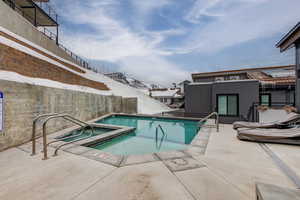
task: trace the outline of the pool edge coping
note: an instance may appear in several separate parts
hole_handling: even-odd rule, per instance
[[[117,129],[106,133],[79,141],[72,144],[61,149],[63,151],[85,157],[94,160],[102,162],[116,167],[122,167],[130,165],[140,164],[145,163],[159,161],[166,161],[172,159],[177,159],[196,156],[200,155],[204,155],[206,150],[210,134],[212,128],[205,127],[201,127],[193,139],[190,144],[186,145],[188,147],[182,150],[164,151],[156,153],[152,153],[139,155],[118,155],[91,148],[86,146],[97,142],[103,141],[103,142],[122,135],[127,134],[135,129],[134,127],[121,126],[115,125],[96,123],[95,122],[111,116],[119,115],[122,116],[126,116],[153,117],[169,119],[180,119],[187,120],[200,121],[202,118],[178,117],[174,117],[157,115],[139,114],[113,113],[109,113],[86,122],[90,124],[102,128],[113,128]],[[78,125],[77,127],[69,128],[59,131],[55,133],[51,134],[53,140],[55,135],[65,133],[76,130],[80,128]],[[126,162],[130,159],[137,160],[134,162]],[[57,144],[62,144],[63,141],[61,141]]]

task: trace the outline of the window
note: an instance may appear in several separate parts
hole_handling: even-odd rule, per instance
[[[238,94],[223,94],[221,95],[217,95],[217,110],[220,115],[231,116],[238,116],[239,114],[238,106],[239,106],[238,98]]]
[[[260,105],[271,106],[271,94],[261,94],[260,97]]]

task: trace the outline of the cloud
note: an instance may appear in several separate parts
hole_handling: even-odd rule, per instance
[[[189,72],[179,68],[173,63],[167,61],[161,57],[153,55],[152,56],[142,57],[128,57],[120,62],[121,70],[129,74],[133,74],[141,80],[154,83],[159,83],[163,85],[168,85],[171,83],[177,83],[181,81],[186,79],[190,79],[190,75]]]
[[[212,22],[205,26],[201,26],[194,29],[186,39],[184,45],[174,50],[178,53],[200,52],[210,53],[222,50],[227,47],[243,43],[248,41],[272,36],[274,34],[288,29],[299,21],[299,13],[300,1],[296,0],[280,1],[282,0],[227,0],[229,1],[212,0],[211,3],[206,3],[201,9],[197,2],[203,2],[201,1],[197,1],[195,6],[189,13],[187,19],[195,23],[204,13],[208,13],[208,10],[214,8],[217,10],[221,10],[231,4],[232,8],[228,9],[226,13],[223,14]],[[207,14],[209,15],[215,15],[214,14]]]
[[[63,17],[71,23],[80,26],[84,24],[95,31],[90,32],[74,31],[74,29],[69,29],[63,32],[63,41],[77,53],[82,56],[94,60],[101,60],[118,63],[121,67],[120,70],[141,79],[151,82],[156,82],[166,84],[188,78],[186,71],[180,69],[181,67],[168,61],[165,56],[171,54],[159,48],[159,44],[167,37],[171,35],[176,35],[183,34],[185,30],[173,29],[158,31],[150,31],[142,30],[138,32],[131,30],[123,20],[114,18],[114,13],[117,12],[118,4],[115,0],[99,1],[92,0],[89,4],[75,2],[67,0],[69,3],[64,4],[70,12],[64,13]],[[166,4],[167,0],[161,1],[151,1],[153,0],[135,4],[142,13],[150,12],[154,9]]]
[[[184,66],[183,62],[190,63],[188,59],[194,56],[193,65],[201,66],[205,62],[197,58],[207,55],[215,60],[218,60],[218,53],[225,49],[243,44],[252,40],[256,41],[263,38],[269,38],[281,32],[285,32],[299,20],[299,14],[300,0],[183,0],[91,0],[87,1],[73,0],[53,0],[65,23],[62,27],[62,41],[71,49],[78,54],[89,59],[105,61],[118,64],[121,70],[141,79],[165,84],[189,77],[187,67],[191,70],[191,66]],[[179,54],[182,60],[175,62],[173,58]]]

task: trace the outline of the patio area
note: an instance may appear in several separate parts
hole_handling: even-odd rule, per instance
[[[240,199],[252,200],[256,199],[255,183],[266,183],[297,190],[297,185],[278,166],[264,148],[271,150],[291,171],[300,177],[300,156],[298,146],[267,144],[263,148],[261,144],[239,141],[235,136],[237,132],[232,129],[232,125],[221,124],[219,134],[213,129],[209,129],[210,134],[205,152],[198,152],[197,148],[175,153],[171,156],[165,157],[163,153],[159,153],[155,158],[148,158],[148,162],[139,162],[139,157],[131,159],[131,164],[116,167],[78,155],[62,151],[56,156],[43,162],[41,153],[35,156],[30,156],[30,143],[17,148],[13,148],[0,153],[0,199],[7,200],[15,199],[32,200],[65,199],[63,200],[96,199],[117,199],[128,200],[141,199],[145,200],[162,199],[182,200],[186,199],[209,200]],[[37,146],[40,153],[41,143]],[[49,147],[49,152],[52,153],[53,149]]]

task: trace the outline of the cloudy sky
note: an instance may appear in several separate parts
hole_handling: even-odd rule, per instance
[[[164,85],[190,78],[190,73],[249,67],[288,64],[294,64],[294,54],[293,49],[282,55],[275,47],[276,42],[291,28],[300,20],[300,14],[299,10],[300,0],[51,0],[60,16],[61,28],[61,42],[80,55],[92,61],[97,65],[109,67],[113,70],[119,70],[146,81],[160,83]]]

